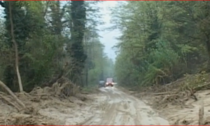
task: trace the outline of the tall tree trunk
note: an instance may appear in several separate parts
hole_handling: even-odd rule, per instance
[[[208,41],[207,49],[208,55],[208,59],[207,70],[205,71],[210,72],[210,43]]]
[[[19,88],[20,92],[23,92],[23,89],[22,82],[19,70],[19,62],[18,51],[18,47],[17,43],[15,39],[14,33],[14,29],[12,17],[12,11],[11,2],[9,2],[9,13],[10,17],[11,31],[11,37],[15,50],[15,67],[18,80]]]
[[[84,67],[86,58],[86,54],[84,53],[83,42],[84,35],[85,29],[86,14],[86,10],[85,6],[84,1],[72,1],[71,8],[71,14],[73,26],[71,29],[71,39],[72,43],[69,50],[72,58],[72,62],[74,66],[73,67],[72,72],[74,75],[70,78],[73,80],[78,80],[81,78],[78,78],[82,71]],[[82,83],[81,86],[84,86]]]

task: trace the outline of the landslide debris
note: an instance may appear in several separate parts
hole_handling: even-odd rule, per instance
[[[48,111],[52,111],[52,109],[55,109],[64,113],[65,113],[66,110],[70,108],[74,109],[75,107],[82,106],[86,104],[85,101],[91,100],[91,98],[81,93],[81,88],[75,84],[74,84],[69,80],[63,77],[63,81],[58,81],[55,83],[50,87],[46,87],[42,88],[38,87],[34,88],[30,93],[15,93],[8,92],[5,88],[1,86],[0,95],[0,125],[58,125],[65,124],[65,121],[61,119],[57,118],[57,119],[44,115],[48,112],[47,111],[45,112],[46,109],[51,109]]]
[[[197,124],[203,125],[210,124],[209,120],[210,118],[210,96],[209,98],[210,92],[210,76],[208,73],[202,72],[202,73],[191,75],[186,74],[183,78],[177,80],[169,84],[159,86],[155,86],[141,89],[140,93],[136,93],[135,95],[140,98],[145,100],[145,102],[146,102],[158,111],[161,115],[162,116],[168,120],[169,120],[171,125],[199,125]]]

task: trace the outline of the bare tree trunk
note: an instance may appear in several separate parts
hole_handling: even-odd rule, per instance
[[[23,92],[23,89],[22,82],[19,70],[19,62],[18,51],[18,47],[17,43],[15,39],[14,32],[14,28],[12,18],[12,11],[10,10],[12,10],[11,6],[11,2],[9,2],[9,11],[10,17],[11,31],[12,42],[13,42],[15,50],[15,67],[18,80],[19,88],[20,92]]]

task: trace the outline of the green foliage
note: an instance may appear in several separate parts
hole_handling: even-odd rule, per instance
[[[114,75],[113,70],[114,72],[114,65],[112,61],[103,53],[104,47],[100,42],[96,36],[96,38],[88,39],[87,40],[85,44],[85,51],[87,56],[85,70],[84,69],[84,74],[86,75],[85,79],[87,79],[86,86],[94,85],[98,85],[98,83],[100,80],[104,80],[108,77],[113,77]],[[86,33],[88,34],[86,35],[90,35],[90,31]]]
[[[56,56],[61,55],[60,48],[62,48],[62,43],[60,42],[59,44],[59,40],[56,39],[57,36],[52,36],[46,34],[39,38],[33,38],[27,42],[27,44],[26,48],[29,49],[28,52],[23,55],[23,59],[27,61],[30,66],[30,70],[24,71],[27,73],[22,77],[27,77],[25,82],[27,82],[26,85],[26,89],[28,85],[32,89],[34,84],[41,86],[42,83],[40,82],[46,81],[52,77],[57,71],[57,69],[61,69],[61,66],[58,65],[56,61]],[[36,43],[33,43],[33,41],[36,41]]]
[[[74,1],[65,3],[62,7],[61,1],[4,1],[5,22],[0,20],[0,60],[0,77],[13,91],[17,91],[18,87],[16,73],[14,67],[14,53],[13,44],[11,40],[11,25],[9,20],[8,3],[11,2],[14,26],[15,40],[17,41],[19,54],[19,64],[20,72],[23,83],[24,91],[30,91],[35,85],[42,86],[49,85],[58,78],[62,76],[65,76],[73,81],[74,77],[82,77],[81,72],[85,63],[84,45],[83,40],[85,31],[87,30],[92,31],[94,36],[89,36],[90,38],[97,38],[96,30],[95,28],[98,22],[98,17],[94,19],[97,15],[95,10],[90,3]],[[101,63],[104,61],[103,46],[98,40],[92,44],[98,46],[93,50],[97,52],[94,57],[90,59],[89,63],[91,63],[89,70],[92,82],[97,82],[97,75],[101,74]],[[64,44],[69,48],[64,49]],[[81,78],[77,78],[77,80],[82,80]],[[75,12],[75,7],[78,10]],[[92,20],[86,20],[90,18]],[[81,81],[80,85],[83,84]]]
[[[69,45],[69,50],[68,50],[70,55],[72,59],[73,64],[72,71],[74,74],[72,74],[71,79],[74,82],[79,83],[78,80],[82,79],[77,77],[79,76],[75,76],[75,74],[79,75],[82,71],[83,70],[86,58],[86,56],[84,52],[83,44],[83,40],[85,32],[86,13],[86,9],[84,5],[84,1],[72,1],[71,4],[71,10],[74,10],[72,11],[71,12],[71,16],[73,25],[71,28],[71,37],[72,43],[73,44]],[[83,85],[80,81],[80,85],[82,86]]]
[[[123,85],[140,86],[146,86],[156,84],[163,84],[168,83],[182,76],[186,73],[195,73],[199,71],[199,67],[208,60],[210,56],[207,52],[204,47],[209,47],[208,43],[208,39],[203,39],[201,36],[205,35],[203,28],[208,32],[208,24],[204,25],[203,21],[208,19],[208,15],[202,15],[208,11],[202,7],[209,2],[174,1],[161,2],[157,1],[129,1],[121,4],[113,10],[113,21],[120,30],[122,30],[122,36],[119,38],[120,42],[117,47],[121,50],[117,58],[115,67],[116,73],[119,83]],[[129,83],[124,84],[127,79]],[[197,25],[202,22],[202,26]]]

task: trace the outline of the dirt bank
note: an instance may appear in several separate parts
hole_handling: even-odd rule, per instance
[[[173,104],[173,102],[172,102],[165,104],[157,104],[157,100],[162,100],[162,97],[160,96],[146,96],[140,98],[147,103],[152,106],[153,109],[157,111],[160,115],[162,117],[169,121],[170,125],[198,125],[199,123],[199,109],[203,107],[204,109],[204,119],[203,124],[209,125],[210,124],[209,119],[210,121],[210,99],[209,94],[210,96],[210,90],[205,90],[207,91],[200,91],[196,93],[195,94],[198,99],[196,102],[194,99],[189,99],[178,105],[179,104]]]
[[[78,124],[83,121],[88,120],[92,115],[93,117],[93,113],[90,113],[92,107],[88,105],[93,101],[91,97],[87,94],[76,94],[80,96],[72,96],[68,98],[62,99],[61,99],[54,97],[44,97],[40,98],[36,96],[30,95],[29,96],[34,98],[31,99],[25,96],[19,96],[19,98],[26,106],[27,107],[23,110],[18,110],[14,107],[12,106],[7,104],[4,100],[0,100],[0,125],[74,125]],[[8,98],[9,100],[9,95]]]
[[[210,92],[209,85],[210,87],[209,80],[209,74],[204,74],[206,75],[201,74],[203,75],[191,75],[187,77],[182,78],[170,84],[157,87],[151,87],[137,92],[135,91],[129,91],[129,93],[135,96],[143,101],[149,105],[160,114],[160,116],[164,118],[169,121],[170,125],[208,125],[210,124]],[[203,113],[202,111],[203,108]]]

